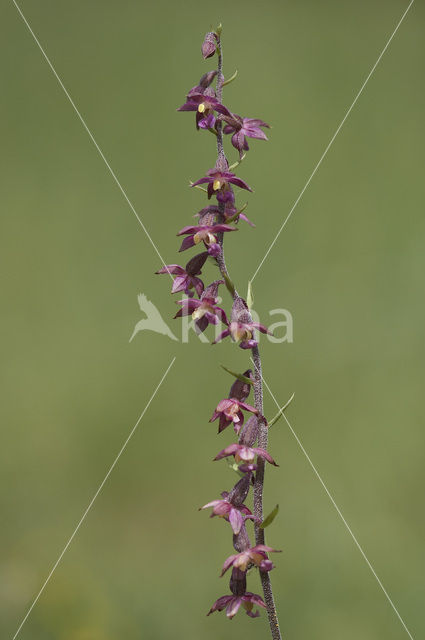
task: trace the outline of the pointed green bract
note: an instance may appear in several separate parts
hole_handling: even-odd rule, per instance
[[[223,365],[220,365],[224,370],[239,380],[245,383],[252,385],[255,382],[242,374],[236,373],[227,368]]]
[[[270,512],[266,518],[265,518],[260,526],[261,530],[269,526],[274,520],[278,513],[279,509],[279,505],[277,504],[274,509]]]
[[[278,421],[283,414],[285,410],[293,400],[295,393],[292,394],[292,395],[286,403],[279,411],[269,423],[268,427],[270,427]]]
[[[229,224],[239,218],[239,215],[245,210],[248,205],[248,203],[245,203],[234,215],[229,218],[226,219],[226,224]]]
[[[229,84],[234,80],[235,80],[238,74],[238,72],[239,71],[235,70],[231,77],[224,81],[222,85],[223,87]]]

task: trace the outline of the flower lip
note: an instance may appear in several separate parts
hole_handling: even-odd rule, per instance
[[[238,611],[241,605],[242,605],[245,610],[247,615],[253,618],[258,617],[260,612],[252,612],[254,606],[259,606],[265,609],[268,608],[260,596],[250,592],[245,592],[244,595],[240,596],[229,595],[220,597],[213,605],[207,614],[208,615],[216,611],[221,611],[226,609],[226,614],[229,619],[233,618]]]
[[[232,443],[218,453],[214,460],[215,461],[231,456],[234,456],[236,462],[253,463],[256,455],[264,459],[274,466],[279,466],[265,449],[257,447],[249,447],[243,444]]]
[[[228,325],[228,320],[225,312],[221,307],[217,306],[217,301],[218,287],[225,282],[218,279],[204,289],[199,300],[187,298],[176,302],[181,307],[174,317],[175,318],[191,315],[195,320],[195,325],[198,332],[202,334],[210,323],[216,325],[220,321],[224,324]]]
[[[183,227],[177,234],[177,236],[186,235],[187,237],[183,239],[179,252],[184,251],[203,241],[206,247],[217,244],[217,238],[215,234],[239,230],[237,228],[227,224],[214,224],[212,225],[192,225]]]
[[[220,576],[221,577],[227,572],[230,567],[235,567],[242,571],[247,571],[251,566],[255,566],[264,571],[270,571],[274,566],[268,558],[267,553],[279,553],[281,551],[263,544],[260,544],[247,549],[237,554],[234,554],[228,557],[224,562]]]
[[[210,420],[212,422],[219,418],[219,433],[233,423],[235,432],[239,433],[244,422],[244,417],[242,410],[248,411],[254,414],[258,413],[257,409],[254,407],[237,398],[232,397],[221,400],[218,404]]]
[[[230,171],[215,168],[207,171],[206,175],[190,185],[193,187],[202,184],[207,184],[207,188],[208,198],[215,194],[219,197],[220,192],[228,193],[232,193],[231,189],[231,185],[234,185],[238,187],[252,192],[252,190],[247,183]]]

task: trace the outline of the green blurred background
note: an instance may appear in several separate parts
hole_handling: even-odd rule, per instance
[[[3,1],[1,22],[2,112],[2,384],[0,636],[11,638],[172,358],[177,360],[21,632],[22,640],[83,640],[201,638],[231,640],[269,637],[265,615],[254,621],[241,614],[230,624],[222,614],[204,616],[214,599],[227,592],[227,580],[217,578],[222,561],[232,550],[228,525],[196,509],[230,486],[234,478],[227,466],[210,460],[233,437],[229,430],[218,439],[208,417],[231,382],[218,363],[240,370],[246,367],[248,355],[227,341],[213,348],[192,337],[188,345],[151,332],[140,332],[130,344],[129,337],[141,317],[136,295],[143,291],[166,319],[176,311],[167,278],[153,275],[160,262],[11,1]],[[296,399],[286,414],[415,638],[424,637],[424,359],[424,128],[424,8],[418,1],[412,8],[255,281],[255,307],[265,324],[272,322],[268,310],[285,306],[294,316],[294,343],[273,345],[263,340],[264,376],[281,404],[295,391]],[[233,111],[273,123],[269,144],[254,141],[240,173],[255,189],[247,213],[258,224],[255,231],[242,223],[239,233],[227,239],[229,267],[243,290],[408,4],[400,0],[358,1],[173,2],[21,0],[22,9],[167,263],[178,262],[176,233],[205,202],[201,193],[186,186],[214,164],[214,138],[195,131],[193,115],[175,113],[186,92],[213,63],[202,61],[199,50],[205,32],[222,21],[226,76],[239,69],[238,79],[225,90],[224,101]],[[283,549],[272,576],[285,639],[397,640],[408,637],[283,419],[271,433],[271,450],[281,467],[267,472],[265,510],[280,504],[280,514],[268,533],[269,544]],[[273,416],[276,408],[266,393],[266,415]],[[249,582],[253,592],[260,588],[256,575]]]

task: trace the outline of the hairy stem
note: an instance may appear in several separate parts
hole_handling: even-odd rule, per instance
[[[267,423],[263,415],[263,385],[260,353],[257,345],[252,350],[252,357],[254,364],[254,385],[255,407],[258,411],[259,417],[259,425],[258,446],[267,451],[268,441],[268,430]],[[256,544],[265,544],[265,531],[258,525],[263,519],[263,497],[265,462],[264,458],[258,457],[254,485],[254,514],[259,521],[255,525],[255,534]],[[281,636],[269,573],[260,571],[260,575],[272,638],[274,640],[281,640]],[[216,93],[218,101],[222,103],[222,94],[224,78],[223,73],[223,60],[221,42],[219,39],[218,44],[218,61]],[[225,260],[223,242],[223,233],[219,233],[217,238],[221,248],[220,255],[216,258],[222,276],[229,279],[229,275]],[[222,122],[219,117],[217,124],[217,143],[218,163],[226,160],[223,144]],[[225,222],[225,205],[219,202],[220,222]],[[239,297],[235,288],[233,298]]]
[[[259,413],[259,425],[258,446],[267,451],[268,443],[268,427],[263,414],[263,387],[261,361],[260,353],[257,345],[252,350],[252,356],[254,364],[254,375],[255,379],[254,384],[255,406]],[[260,571],[260,575],[267,611],[269,623],[273,640],[281,640],[281,636],[275,603],[274,600],[271,582],[269,573]],[[260,522],[263,520],[263,494],[264,484],[265,462],[264,458],[257,457],[257,469],[254,482],[254,515],[258,518]],[[256,544],[265,544],[265,530],[259,527],[259,522],[255,522],[255,534]]]

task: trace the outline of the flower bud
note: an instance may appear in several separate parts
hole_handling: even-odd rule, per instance
[[[202,53],[204,59],[211,57],[215,54],[216,50],[217,42],[217,38],[216,34],[212,32],[208,32],[205,36],[201,49]]]
[[[264,559],[260,564],[259,566],[260,570],[264,572],[268,572],[272,570],[274,567],[274,566],[271,560],[267,559]]]
[[[251,385],[238,379],[237,378],[232,385],[229,392],[229,398],[234,398],[243,402],[248,397],[250,393],[250,389]],[[242,375],[248,378],[253,379],[252,374],[252,370],[248,368]]]

